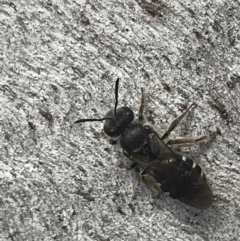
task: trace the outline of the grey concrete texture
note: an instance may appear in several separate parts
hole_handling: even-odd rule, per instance
[[[239,147],[240,119],[240,39],[239,24],[240,3],[236,0],[206,0],[140,1],[132,0],[124,1],[90,0],[60,1],[21,0],[17,1],[1,1],[0,8],[0,155],[0,240],[64,240],[135,241],[139,240],[190,241],[220,240],[227,241],[240,240],[240,151]],[[160,134],[165,131],[173,119],[181,113],[190,103],[197,102],[197,107],[173,133],[171,137],[204,135],[219,128],[223,134],[208,143],[180,150],[186,155],[194,159],[204,170],[215,199],[213,206],[205,211],[192,208],[167,196],[159,196],[143,184],[137,171],[120,168],[120,163],[126,159],[120,148],[110,145],[102,134],[103,123],[98,122],[73,125],[74,121],[80,118],[100,118],[114,106],[114,85],[117,77],[121,78],[119,89],[119,106],[130,106],[137,115],[141,87],[145,87],[148,95],[148,106]]]

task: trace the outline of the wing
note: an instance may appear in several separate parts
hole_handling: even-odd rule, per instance
[[[128,157],[135,163],[144,169],[144,172],[149,174],[155,179],[156,183],[160,183],[161,189],[165,192],[169,192],[171,197],[179,200],[184,203],[197,208],[205,209],[211,206],[213,201],[213,196],[211,191],[206,181],[205,175],[203,173],[200,166],[196,164],[190,159],[177,154],[172,151],[159,137],[156,132],[152,132],[148,137],[147,143],[143,147],[143,148],[136,153],[131,153]]]

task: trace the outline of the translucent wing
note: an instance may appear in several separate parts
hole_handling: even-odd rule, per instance
[[[148,137],[147,143],[136,153],[127,154],[128,157],[136,164],[143,168],[145,173],[149,174],[161,185],[161,189],[165,192],[169,192],[171,197],[179,200],[184,203],[197,208],[205,209],[211,206],[213,201],[213,196],[211,191],[208,185],[207,185],[205,176],[202,172],[201,168],[190,159],[177,154],[172,151],[159,137],[156,132],[152,132]]]

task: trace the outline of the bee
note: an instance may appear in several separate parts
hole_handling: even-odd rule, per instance
[[[161,193],[168,193],[170,197],[178,200],[190,206],[200,209],[208,209],[213,203],[213,195],[211,190],[207,183],[205,175],[200,166],[191,159],[174,152],[173,149],[177,147],[192,146],[200,142],[208,141],[221,133],[218,127],[215,132],[211,132],[207,135],[194,138],[190,138],[186,137],[178,138],[164,142],[169,136],[172,131],[179,125],[182,120],[196,105],[195,103],[191,104],[181,115],[174,119],[165,133],[161,136],[155,131],[154,127],[149,124],[144,115],[144,111],[146,107],[146,98],[144,88],[141,88],[141,102],[138,113],[138,117],[136,120],[132,109],[126,106],[118,108],[118,98],[119,78],[117,78],[115,86],[115,107],[107,112],[104,118],[84,119],[80,119],[74,122],[77,123],[99,121],[104,121],[104,133],[108,136],[111,143],[120,144],[124,154],[128,159],[132,166],[137,166],[142,170],[141,175],[142,180],[146,185],[154,188]]]

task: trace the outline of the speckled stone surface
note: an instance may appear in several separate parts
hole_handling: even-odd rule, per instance
[[[239,22],[240,2],[235,0],[203,1],[145,1],[127,0],[119,1],[96,0],[54,1],[21,0],[17,1],[1,1],[0,12],[0,196],[0,240],[62,240],[137,241],[141,240],[188,241],[203,241],[207,240],[238,241],[240,234],[240,151],[239,147],[240,119],[240,43]],[[201,165],[205,171],[210,186],[215,196],[215,203],[208,211],[201,211],[187,206],[166,196],[159,197],[142,183],[136,170],[126,170],[118,166],[125,158],[119,149],[111,145],[102,137],[102,122],[72,125],[77,118],[103,117],[107,110],[114,106],[114,84],[117,77],[121,78],[119,92],[119,105],[128,105],[137,113],[141,87],[146,87],[148,95],[148,105],[160,133],[164,132],[170,123],[186,106],[195,101],[199,105],[182,125],[175,130],[172,136],[195,136],[202,135],[219,128],[223,134],[213,141],[182,151]]]

